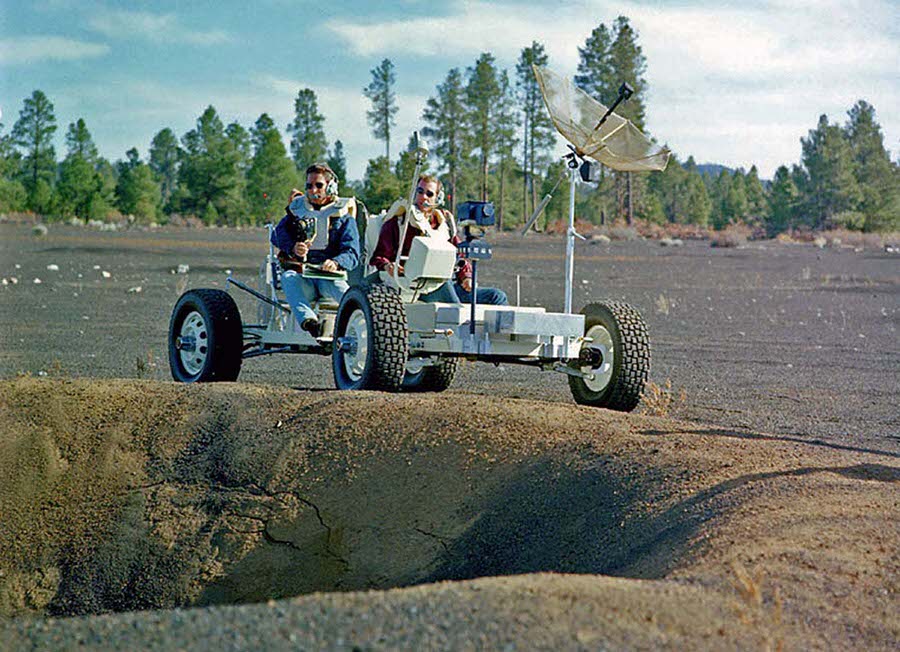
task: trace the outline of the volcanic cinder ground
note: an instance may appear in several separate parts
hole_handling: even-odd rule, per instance
[[[900,638],[900,337],[900,257],[882,251],[763,242],[736,249],[711,249],[706,242],[666,249],[651,241],[577,244],[575,305],[606,298],[630,302],[642,312],[651,331],[656,392],[632,415],[574,405],[564,376],[525,368],[464,364],[449,392],[422,395],[334,392],[328,358],[282,355],[246,361],[238,383],[184,386],[170,381],[166,360],[167,319],[185,288],[224,287],[225,270],[253,284],[266,247],[262,229],[100,232],[58,225],[39,238],[23,225],[0,226],[0,401],[0,649],[895,649]],[[519,276],[522,303],[561,309],[564,242],[559,238],[495,236],[495,259],[480,266],[479,277],[515,296]],[[254,302],[239,298],[242,316],[255,319]]]

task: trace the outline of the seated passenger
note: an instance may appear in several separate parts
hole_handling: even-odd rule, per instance
[[[311,304],[322,297],[339,302],[349,286],[344,279],[303,278],[302,274],[303,264],[314,265],[328,274],[353,270],[360,262],[360,242],[355,218],[356,204],[354,198],[338,198],[338,178],[327,164],[317,163],[306,169],[306,195],[296,189],[292,191],[287,213],[273,232],[272,242],[278,249],[283,268],[282,283],[286,297],[300,326],[315,337],[320,335],[320,327],[316,313],[311,309]],[[314,237],[308,237],[304,229],[298,229],[298,223],[303,219],[316,221]]]
[[[451,213],[439,207],[443,202],[442,184],[435,176],[423,175],[418,179],[414,204],[401,255],[408,256],[413,238],[423,235],[444,238],[456,245],[461,242]],[[402,223],[406,215],[406,201],[398,200],[390,211],[396,215],[382,225],[377,246],[369,263],[378,270],[393,274]],[[433,292],[420,296],[420,301],[456,303],[471,301],[472,281],[472,269],[468,261],[460,261],[456,269],[453,282],[449,281]],[[477,302],[496,305],[508,305],[507,296],[502,290],[491,288],[477,288]],[[404,271],[401,264],[398,272],[401,276]]]

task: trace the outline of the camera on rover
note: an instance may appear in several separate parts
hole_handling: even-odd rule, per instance
[[[492,202],[478,201],[465,201],[457,207],[457,223],[459,227],[475,226],[480,227],[485,227],[495,225],[494,206]]]

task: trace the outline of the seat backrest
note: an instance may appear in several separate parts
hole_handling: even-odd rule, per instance
[[[377,246],[381,229],[387,213],[383,211],[376,215],[370,215],[366,221],[365,235],[364,240],[364,257],[363,264],[365,265],[366,275],[376,272],[375,268],[370,266],[370,259]]]

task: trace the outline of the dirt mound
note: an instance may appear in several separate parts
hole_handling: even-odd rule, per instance
[[[846,643],[888,648],[900,633],[889,614],[896,613],[898,527],[896,513],[900,472],[895,454],[797,442],[564,405],[453,393],[411,396],[374,393],[300,392],[262,386],[226,385],[189,386],[139,381],[58,381],[22,379],[0,385],[0,616],[66,616],[130,610],[258,602],[313,593],[430,585],[386,593],[309,596],[288,603],[199,610],[205,627],[244,614],[232,628],[249,636],[279,609],[306,623],[306,643],[336,641],[340,623],[373,609],[400,610],[402,622],[422,623],[408,611],[417,604],[450,627],[480,626],[492,645],[513,631],[529,642],[544,627],[548,642],[662,644],[767,641]],[[159,646],[189,646],[169,621],[186,622],[175,612],[53,622],[20,618],[0,626],[0,630],[33,641],[65,631],[100,632],[115,618],[167,625]],[[433,606],[458,599],[487,601],[480,616],[432,613]],[[549,572],[627,577],[631,579],[530,576],[431,586],[434,581]],[[346,643],[402,645],[385,621]],[[454,645],[454,634],[421,630],[404,644]],[[514,604],[527,616],[516,625]],[[561,606],[582,602],[585,611]],[[490,627],[490,612],[502,621]]]

